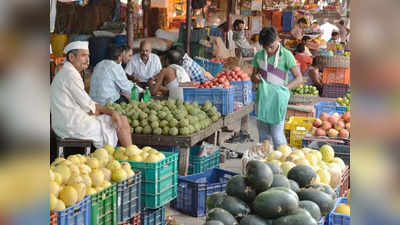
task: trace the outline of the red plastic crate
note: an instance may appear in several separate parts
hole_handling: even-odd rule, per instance
[[[57,213],[53,212],[50,212],[50,225],[57,225],[58,223],[57,217]]]
[[[348,68],[339,68],[325,67],[323,70],[322,79],[322,83],[325,84],[342,84],[349,85],[350,83],[350,69]]]
[[[126,221],[122,223],[118,224],[119,225],[141,225],[141,216],[139,212],[137,215]]]

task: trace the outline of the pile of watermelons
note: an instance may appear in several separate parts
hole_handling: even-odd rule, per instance
[[[265,162],[255,160],[248,162],[246,168],[246,176],[237,175],[227,182],[226,192],[217,192],[210,195],[207,199],[208,214],[205,225],[310,225],[317,225],[319,220],[324,216],[328,215],[334,206],[336,198],[336,194],[330,186],[325,184],[313,184],[316,174],[312,168],[308,166],[300,165],[293,168],[289,171],[287,177],[284,176],[280,167],[273,162]]]

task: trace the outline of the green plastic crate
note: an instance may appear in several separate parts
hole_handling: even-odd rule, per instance
[[[208,169],[213,168],[219,168],[220,160],[220,151],[218,147],[217,147],[216,151],[212,155],[200,157],[198,155],[201,146],[199,145],[197,146],[193,146],[191,149],[190,153],[189,166],[188,173],[191,174],[201,173]]]
[[[95,194],[91,195],[91,225],[117,225],[117,190],[116,192],[117,187],[115,183],[109,187]]]
[[[166,204],[172,200],[177,196],[178,165],[178,153],[161,152],[165,155],[165,159],[155,163],[144,162],[140,162],[128,161],[133,169],[141,171],[142,175],[141,200],[142,204],[142,208],[146,208],[155,209],[160,207]]]

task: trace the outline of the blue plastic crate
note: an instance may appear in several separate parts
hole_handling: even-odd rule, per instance
[[[290,32],[295,23],[294,12],[292,11],[284,11],[282,14],[282,31],[285,32]]]
[[[183,213],[196,217],[200,217],[207,214],[206,200],[209,195],[215,192],[225,192],[227,182],[234,176],[239,174],[230,171],[219,169],[214,168],[198,174],[186,176],[178,176],[178,194],[176,199],[171,202],[171,207],[180,211]]]
[[[210,101],[217,109],[222,115],[226,115],[234,112],[234,88],[183,88],[184,101],[192,102],[196,102],[199,104],[203,104],[207,101]]]
[[[328,223],[328,219],[324,216],[322,217],[321,218],[318,222],[318,225],[327,225]]]
[[[128,220],[140,213],[141,207],[141,172],[135,169],[135,175],[123,181],[117,183],[117,222],[118,224]]]
[[[248,105],[252,102],[253,98],[252,93],[252,84],[251,80],[247,80],[249,81],[232,81],[229,83],[233,86],[234,90],[234,101],[237,102],[243,103],[243,105]]]
[[[90,225],[91,223],[91,200],[90,196],[86,196],[84,199],[77,203],[61,211],[53,211],[57,213],[58,221],[58,225]]]
[[[337,207],[340,203],[348,203],[347,198],[341,197],[343,198],[339,198],[335,205],[335,206],[331,213],[330,211],[329,218],[329,225],[350,225],[350,220],[351,222],[350,215],[348,215],[337,213],[335,211]]]
[[[220,63],[218,63],[212,62],[207,59],[202,58],[198,57],[195,57],[193,60],[201,66],[208,72],[212,74],[214,77],[220,72],[224,69],[224,64]]]
[[[157,209],[150,209],[144,210],[141,214],[141,224],[144,225],[164,225],[165,223],[165,206],[164,206]]]
[[[330,115],[331,115],[336,112],[340,114],[342,114],[346,112],[347,107],[345,106],[341,106],[336,102],[318,102],[320,103],[316,103],[314,106],[316,113],[316,118],[319,118],[320,114],[324,112],[329,114]]]

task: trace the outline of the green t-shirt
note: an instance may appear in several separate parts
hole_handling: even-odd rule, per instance
[[[296,61],[292,53],[281,45],[280,50],[280,55],[278,64],[278,68],[286,73],[286,77],[288,76],[288,72],[295,66],[297,66],[297,65]],[[264,69],[265,67],[264,54],[265,56],[265,49],[258,51],[253,59],[252,64],[255,68],[260,68]],[[274,65],[275,55],[268,58],[268,64]],[[263,65],[260,66],[261,62]]]

